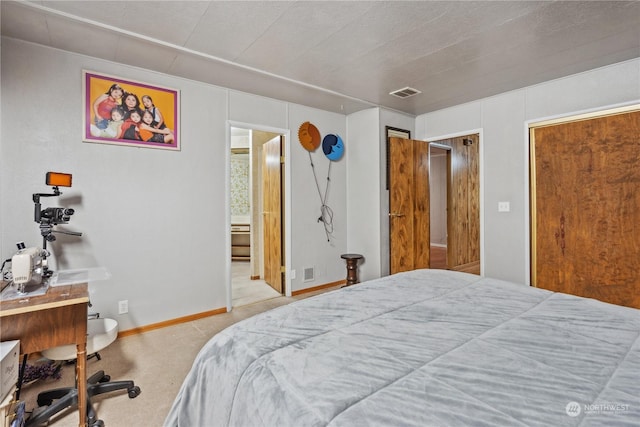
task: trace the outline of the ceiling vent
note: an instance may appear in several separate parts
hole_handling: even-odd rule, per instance
[[[421,93],[422,92],[418,90],[410,87],[406,87],[389,93],[392,95],[401,98],[407,98]]]

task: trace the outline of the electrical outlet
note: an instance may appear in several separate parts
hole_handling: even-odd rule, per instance
[[[128,300],[122,300],[118,302],[118,310],[119,314],[124,314],[128,313]]]
[[[510,202],[506,201],[500,201],[502,202],[498,202],[498,212],[510,212]]]
[[[290,271],[290,277],[292,280],[296,278],[296,271],[297,270],[293,269],[291,270]]]

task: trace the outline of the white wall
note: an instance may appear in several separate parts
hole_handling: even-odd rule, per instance
[[[60,197],[44,200],[44,206],[72,207],[77,211],[66,228],[83,232],[82,238],[61,236],[51,245],[53,270],[104,266],[113,274],[110,280],[90,283],[90,292],[94,310],[118,319],[122,330],[225,307],[227,302],[229,240],[227,191],[228,155],[227,131],[230,121],[256,124],[271,129],[283,129],[290,133],[290,201],[291,267],[299,272],[292,285],[294,290],[343,280],[347,272],[338,254],[346,252],[346,161],[335,162],[331,170],[332,185],[328,203],[334,211],[335,240],[327,244],[322,226],[316,222],[320,207],[307,155],[297,141],[297,128],[304,121],[312,121],[322,133],[345,134],[346,120],[343,116],[85,56],[2,38],[1,64],[0,229],[0,256],[5,260],[15,252],[15,242],[22,240],[29,246],[42,244],[37,224],[33,220],[32,193],[49,191],[44,182],[46,171],[72,172],[74,185]],[[177,152],[81,142],[82,73],[84,69],[179,89],[181,96],[182,150]],[[314,153],[320,178],[326,175],[328,161],[321,151]],[[302,269],[311,265],[317,269],[314,282],[301,282]],[[129,315],[117,315],[117,300],[129,299]]]
[[[484,189],[483,238],[484,275],[529,284],[529,237],[528,123],[547,118],[563,116],[625,104],[640,102],[640,58],[514,91],[477,101],[419,116],[416,120],[417,139],[434,140],[443,135],[463,134],[472,130],[482,129],[481,142],[483,151],[481,180]],[[497,213],[498,201],[510,201],[511,211],[507,213]]]
[[[380,179],[380,155],[377,149],[379,142],[379,108],[372,108],[352,114],[348,117],[348,141],[345,145],[347,164],[348,194],[347,198],[349,227],[348,232],[348,252],[362,254],[365,260],[359,265],[359,277],[361,281],[380,276],[380,220],[377,214],[380,204],[380,195],[377,187]]]
[[[215,202],[224,198],[224,187],[213,183],[223,182],[225,129],[227,94],[221,89],[117,64],[2,38],[2,201],[1,214],[3,221],[2,258],[9,257],[15,250],[14,242],[22,239],[29,246],[42,244],[37,225],[33,220],[32,193],[49,191],[44,182],[45,173],[49,170],[72,173],[74,185],[60,197],[43,200],[45,206],[72,207],[77,211],[66,228],[83,232],[82,238],[61,236],[50,245],[54,270],[100,266],[106,267],[112,275],[111,280],[92,283],[90,290],[94,310],[106,315],[117,314],[117,300],[128,299],[130,315],[118,317],[124,329],[225,306],[222,263],[225,253],[224,245],[216,244],[217,237],[226,235],[224,204]],[[92,70],[181,89],[182,151],[176,152],[86,143],[81,143],[82,69]],[[223,118],[218,126],[211,122],[212,117]]]
[[[289,117],[292,139],[290,147],[291,196],[292,250],[293,267],[296,271],[296,279],[293,280],[292,289],[297,290],[334,282],[346,279],[346,269],[340,255],[347,251],[347,225],[348,221],[346,196],[347,188],[346,168],[347,164],[346,156],[351,148],[349,141],[345,139],[345,153],[340,160],[331,162],[324,154],[321,146],[311,153],[302,147],[297,137],[299,126],[308,120],[315,125],[322,136],[329,134],[338,134],[344,139],[346,134],[346,120],[345,116],[298,105],[290,104]],[[330,179],[326,203],[333,212],[332,223],[333,231],[328,240],[323,224],[317,220],[321,215],[321,194],[324,199],[327,190],[327,175]],[[305,269],[314,268],[314,280],[310,282],[303,282]],[[317,181],[314,177],[311,161],[314,165]]]

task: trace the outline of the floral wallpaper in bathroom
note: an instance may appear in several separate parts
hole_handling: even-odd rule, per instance
[[[232,153],[231,158],[231,216],[248,216],[250,212],[249,179],[249,154],[241,153]]]

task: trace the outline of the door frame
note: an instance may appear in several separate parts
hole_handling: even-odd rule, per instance
[[[272,127],[251,123],[227,120],[225,129],[226,133],[225,140],[225,230],[231,230],[231,210],[228,202],[231,196],[231,185],[230,181],[231,163],[231,128],[235,127],[274,133],[282,135],[285,139],[284,150],[284,169],[283,173],[284,185],[284,190],[283,195],[284,199],[283,222],[284,220],[283,233],[283,243],[285,246],[284,256],[285,266],[285,272],[291,271],[291,180],[290,172],[291,145],[291,133],[289,129]],[[232,285],[231,262],[231,232],[225,233],[225,270],[224,275],[226,286],[226,306],[227,312],[232,311]],[[291,295],[291,275],[285,273],[283,284],[284,295],[290,297]]]
[[[484,241],[485,229],[484,200],[484,138],[482,128],[467,130],[449,134],[439,135],[428,135],[423,138],[430,144],[436,143],[442,140],[467,136],[473,134],[478,134],[479,154],[478,164],[479,194],[479,223],[480,245],[480,275],[484,277],[485,267],[485,245]]]

